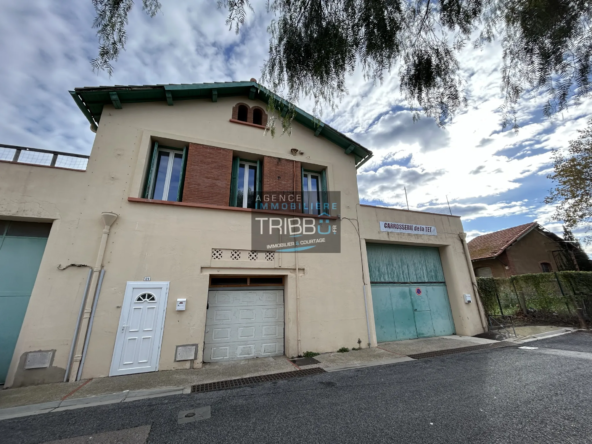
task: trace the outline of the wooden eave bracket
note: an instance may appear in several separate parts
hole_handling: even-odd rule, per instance
[[[212,102],[217,102],[218,98],[218,93],[217,89],[212,89]]]
[[[117,93],[115,92],[110,92],[109,94],[111,101],[113,105],[116,109],[122,109],[122,105],[119,98]]]
[[[172,94],[170,91],[166,91],[166,98],[168,106],[172,106],[174,105],[173,101]]]
[[[317,138],[320,135],[325,125],[325,124],[321,122],[318,126],[314,134]]]

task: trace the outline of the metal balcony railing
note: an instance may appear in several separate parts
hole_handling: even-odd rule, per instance
[[[72,169],[86,171],[89,156],[85,155],[55,151],[0,144],[0,161],[38,165],[52,167]]]

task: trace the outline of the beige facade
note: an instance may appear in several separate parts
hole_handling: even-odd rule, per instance
[[[170,283],[158,370],[170,370],[201,366],[210,276],[282,276],[284,280],[285,324],[285,354],[290,357],[307,351],[328,352],[362,343],[376,345],[371,292],[365,252],[365,242],[387,242],[439,247],[457,334],[474,335],[485,331],[477,302],[465,305],[462,294],[475,295],[460,236],[463,230],[459,217],[359,206],[354,156],[345,154],[343,149],[295,122],[292,135],[271,137],[258,128],[229,122],[229,115],[238,98],[221,98],[216,102],[203,99],[176,102],[172,107],[163,102],[124,105],[122,109],[105,106],[86,172],[0,162],[0,219],[53,223],[6,382],[6,387],[62,381],[89,268],[57,269],[70,264],[85,264],[94,267],[92,286],[96,287],[101,264],[105,272],[83,371],[82,379],[108,376],[127,282],[149,279]],[[188,204],[165,204],[141,200],[153,142],[175,147],[195,143],[229,149],[246,159],[266,156],[293,160],[293,147],[304,153],[297,158],[306,167],[326,168],[328,189],[341,191],[342,217],[352,219],[354,224],[342,222],[341,254],[278,253],[272,262],[235,262],[212,259],[212,249],[250,250],[251,212],[240,209],[220,209]],[[437,226],[438,236],[386,233],[379,230],[379,220]],[[53,361],[49,369],[23,370],[25,353],[39,350],[55,350]],[[199,344],[196,361],[174,362],[176,345]],[[101,214],[106,211],[118,215],[107,235]],[[72,380],[81,357],[82,342],[79,338],[74,358]],[[177,298],[187,298],[187,311],[174,311]],[[88,321],[92,300],[90,296],[85,309],[83,331]],[[252,105],[259,103],[241,96],[240,101]],[[101,240],[106,239],[103,258]]]

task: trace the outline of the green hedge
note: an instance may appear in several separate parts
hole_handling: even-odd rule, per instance
[[[563,271],[565,272],[517,275],[509,278],[477,278],[480,296],[488,315],[507,315],[525,315],[543,320],[558,320],[572,322],[577,320],[573,299],[583,308],[586,316],[592,314],[592,272]]]

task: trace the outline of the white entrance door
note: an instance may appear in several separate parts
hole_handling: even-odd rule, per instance
[[[158,370],[158,365],[169,286],[169,282],[128,282],[126,288],[110,372],[110,376],[149,372]]]
[[[204,347],[204,362],[214,362],[274,356],[282,356],[284,352],[284,309],[283,290],[264,290],[251,289],[247,290],[209,290]]]

